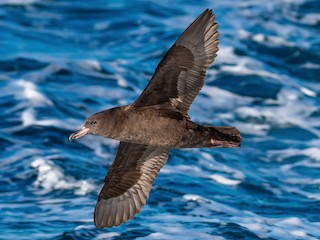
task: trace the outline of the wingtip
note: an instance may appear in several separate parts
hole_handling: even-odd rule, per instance
[[[213,12],[213,10],[209,8],[207,8],[203,13],[207,14],[214,15]]]
[[[146,202],[142,200],[145,200],[139,198],[138,206],[136,208],[132,213],[128,213],[128,209],[129,211],[131,210],[127,208],[120,212],[119,209],[119,203],[122,202],[119,197],[114,197],[116,198],[108,199],[101,199],[97,202],[94,213],[94,223],[97,229],[98,228],[108,228],[117,227],[122,224],[127,222],[133,218],[141,211],[141,208]],[[131,196],[128,200],[130,199],[130,204],[133,204],[133,197],[134,197],[131,193]]]
[[[207,8],[207,9],[202,12],[195,21],[195,23],[198,19],[200,21],[204,21],[206,22],[210,20],[208,19],[213,19],[211,20],[214,24],[216,18],[215,14],[214,14],[212,9]]]

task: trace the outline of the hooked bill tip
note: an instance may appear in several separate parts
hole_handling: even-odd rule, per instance
[[[69,136],[69,140],[70,142],[74,140],[84,136],[88,134],[89,132],[89,128],[85,127],[82,127],[80,131],[73,133]]]
[[[69,140],[71,143],[74,139],[74,137],[75,133],[72,133],[71,135],[70,133]]]

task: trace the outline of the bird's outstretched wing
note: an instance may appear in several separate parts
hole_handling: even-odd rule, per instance
[[[150,82],[143,92],[132,105],[137,107],[146,106],[153,106],[158,108],[173,109],[186,115],[191,104],[202,87],[204,83],[205,73],[210,64],[212,64],[218,50],[218,34],[217,30],[218,26],[215,22],[215,16],[212,11],[207,9],[187,28],[170,49],[159,64]]]
[[[145,205],[147,199],[153,183],[163,165],[166,163],[169,153],[169,148],[137,144],[124,142],[120,142],[119,148],[116,156],[107,174],[104,185],[99,196],[95,209],[94,218],[95,225],[100,228],[117,226],[133,218],[135,214],[140,212],[143,205]]]

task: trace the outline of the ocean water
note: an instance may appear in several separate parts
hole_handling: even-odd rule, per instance
[[[320,6],[317,0],[219,1],[155,1],[0,0],[0,116],[0,239],[235,239],[320,239],[320,20]],[[68,142],[68,135],[81,127],[85,118],[100,110],[131,103],[137,98],[151,77],[155,68],[168,49],[187,26],[206,8],[212,8],[217,17],[220,35],[220,49],[214,65],[208,70],[205,85],[193,104],[190,113],[193,120],[202,124],[236,126],[242,133],[244,140],[240,149],[196,149],[172,150],[167,164],[161,171],[154,184],[148,201],[142,212],[126,224],[110,229],[96,229],[93,223],[94,207],[106,173],[117,150],[118,142],[95,136],[87,136],[73,143]]]

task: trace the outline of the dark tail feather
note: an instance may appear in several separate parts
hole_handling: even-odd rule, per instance
[[[221,126],[223,127],[207,127],[210,132],[210,143],[208,147],[212,147],[213,148],[218,147],[233,148],[240,147],[242,139],[240,135],[240,133],[237,128],[233,127]]]

